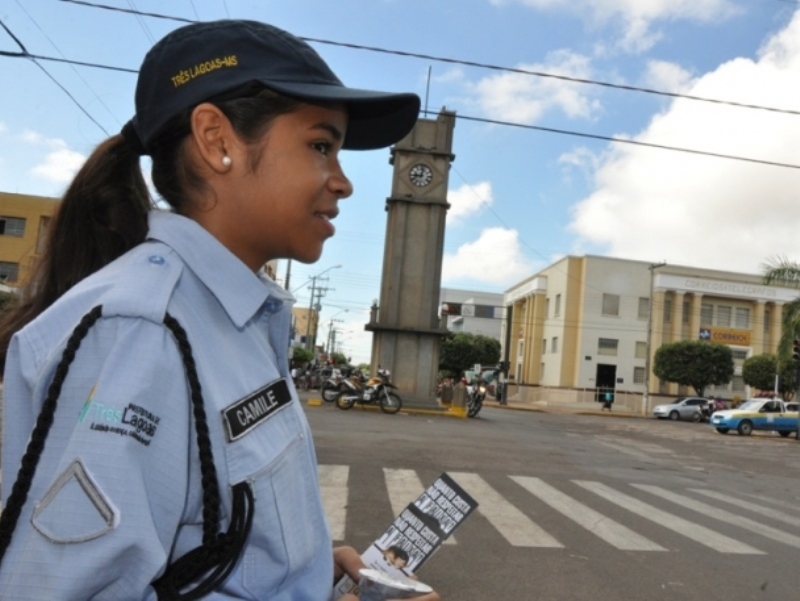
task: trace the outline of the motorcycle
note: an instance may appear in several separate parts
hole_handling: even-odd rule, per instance
[[[324,401],[329,402],[334,402],[340,394],[346,390],[346,387],[343,382],[344,378],[334,377],[330,377],[323,382],[321,389],[321,395]]]
[[[474,385],[468,387],[467,410],[467,416],[473,418],[477,416],[481,409],[486,396],[487,388],[485,382],[481,380]]]
[[[399,395],[393,391],[398,388],[390,382],[388,370],[378,370],[378,376],[365,380],[357,376],[343,379],[341,384],[346,389],[339,393],[336,399],[336,406],[341,409],[348,410],[352,408],[357,401],[360,405],[378,403],[383,413],[395,414],[402,408],[402,401]]]

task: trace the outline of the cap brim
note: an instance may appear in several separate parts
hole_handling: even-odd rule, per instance
[[[349,117],[348,128],[343,148],[354,150],[367,150],[387,147],[399,141],[409,133],[418,119],[420,107],[420,98],[414,93],[387,93],[323,84],[280,82],[271,81],[263,83],[274,90],[306,100],[339,103],[346,105]]]

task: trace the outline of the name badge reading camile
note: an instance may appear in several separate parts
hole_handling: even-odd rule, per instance
[[[239,439],[247,434],[271,415],[291,402],[292,397],[285,378],[281,378],[259,389],[223,410],[223,418],[229,442]]]

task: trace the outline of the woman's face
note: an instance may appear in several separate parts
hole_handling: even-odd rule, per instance
[[[289,258],[310,264],[320,257],[324,242],[335,233],[332,221],[339,212],[338,201],[351,195],[353,190],[339,163],[339,155],[347,127],[347,112],[341,107],[303,104],[299,109],[276,118],[255,148],[251,147],[249,156],[234,160],[244,164],[232,165],[230,185],[226,186],[226,227],[215,233],[228,248],[255,271],[270,259]]]

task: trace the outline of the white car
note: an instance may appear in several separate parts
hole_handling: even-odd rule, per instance
[[[705,397],[684,397],[678,400],[674,403],[658,405],[653,409],[653,414],[656,418],[663,419],[668,418],[672,420],[687,419],[695,422],[699,422],[703,420],[703,407],[707,405],[709,401]]]

